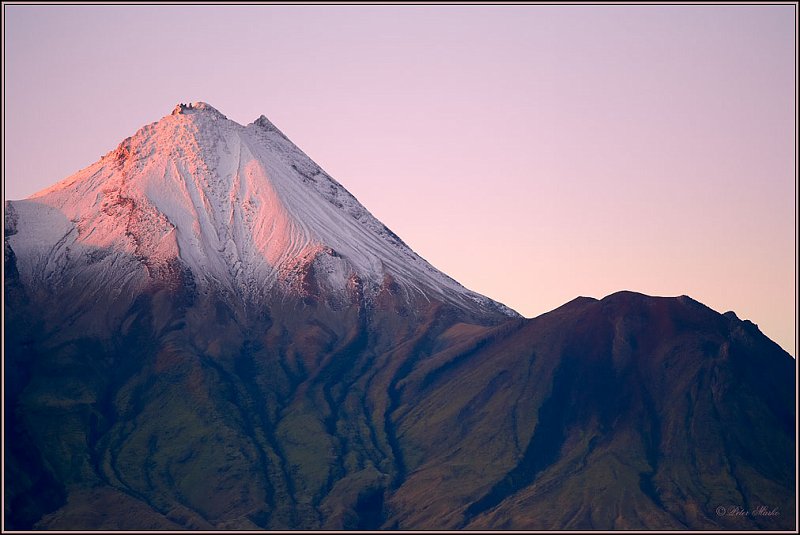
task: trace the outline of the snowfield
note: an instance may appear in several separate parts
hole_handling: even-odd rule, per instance
[[[321,289],[335,295],[358,283],[367,299],[391,279],[405,294],[432,298],[478,312],[516,316],[515,311],[467,289],[423,260],[263,116],[245,127],[228,119],[207,103],[180,105],[159,121],[144,127],[94,164],[25,200],[6,203],[7,245],[13,249],[23,283],[68,284],[75,271],[89,272],[99,285],[112,285],[133,293],[154,278],[163,277],[181,268],[190,270],[197,285],[210,285],[247,299],[257,299],[273,290],[304,292],[302,281],[311,273]]]

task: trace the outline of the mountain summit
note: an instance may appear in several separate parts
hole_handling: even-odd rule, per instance
[[[9,242],[20,262],[20,274],[55,284],[70,284],[75,274],[64,271],[70,265],[80,265],[82,285],[112,284],[133,295],[156,278],[177,277],[182,271],[205,291],[218,291],[234,300],[264,302],[268,297],[290,293],[340,306],[362,293],[369,304],[388,287],[414,309],[414,302],[441,301],[491,322],[518,315],[503,305],[468,290],[423,260],[263,116],[247,126],[238,125],[204,102],[177,105],[171,114],[140,130],[94,164],[26,200],[11,202],[6,219],[11,234]],[[24,264],[31,261],[43,262],[44,272],[38,273]]]
[[[5,203],[4,308],[4,528],[70,530],[323,530],[357,529],[788,530],[796,528],[796,364],[792,357],[735,313],[720,314],[688,297],[653,297],[622,291],[599,300],[582,296],[540,317],[524,320],[500,304],[469,291],[425,262],[286,138],[265,116],[243,127],[205,103],[192,103],[145,127],[94,164],[31,198]]]

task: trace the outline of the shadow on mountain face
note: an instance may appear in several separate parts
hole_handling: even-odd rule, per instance
[[[414,372],[399,429],[416,455],[408,481],[390,499],[401,525],[430,526],[438,523],[473,529],[790,529],[794,524],[795,361],[749,322],[719,314],[688,298],[653,298],[622,291],[600,301],[580,299],[526,323],[523,328],[475,352],[438,354]],[[410,504],[426,503],[410,512]],[[501,377],[503,388],[492,387]]]

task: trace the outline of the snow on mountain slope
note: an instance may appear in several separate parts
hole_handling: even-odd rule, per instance
[[[275,290],[302,292],[310,273],[321,291],[337,295],[356,285],[369,297],[391,282],[408,296],[441,300],[475,312],[515,316],[515,311],[465,288],[427,263],[373,216],[355,198],[311,160],[263,116],[247,126],[237,124],[206,103],[179,104],[171,114],[143,128],[97,162],[57,184],[24,200],[7,203],[6,223],[8,244],[13,249],[22,281],[29,284],[64,284],[74,279],[74,269],[90,273],[96,282],[134,293],[155,278],[188,269],[199,285],[210,285],[244,298],[257,299]]]

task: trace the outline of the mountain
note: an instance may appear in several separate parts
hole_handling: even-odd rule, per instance
[[[16,255],[23,283],[42,282],[68,286],[78,279],[97,288],[114,286],[131,298],[153,281],[191,279],[201,291],[226,295],[231,303],[261,303],[286,292],[336,302],[349,300],[355,292],[363,292],[369,303],[389,287],[411,305],[420,300],[436,299],[486,319],[518,315],[504,306],[468,290],[424,261],[262,116],[246,127],[231,121],[207,103],[178,104],[171,115],[141,129],[96,163],[26,200],[11,203],[6,207],[9,242]],[[80,273],[71,272],[77,265]]]
[[[526,320],[504,306],[468,290],[424,261],[263,117],[244,127],[235,123],[207,104],[194,102],[145,127],[93,165],[26,200],[5,202],[4,527],[12,529],[792,529],[795,524],[795,361],[748,321],[716,312],[687,297],[657,298],[624,291],[599,300],[581,297],[543,316]]]

